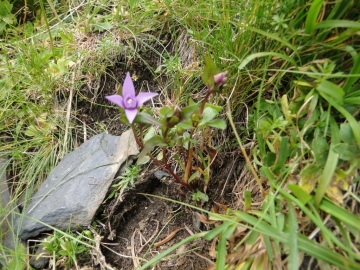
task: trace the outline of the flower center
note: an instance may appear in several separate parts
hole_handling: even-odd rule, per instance
[[[125,100],[124,105],[126,109],[133,109],[137,108],[137,102],[135,98],[131,97],[126,97]]]

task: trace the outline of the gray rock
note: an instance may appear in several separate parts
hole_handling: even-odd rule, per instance
[[[21,239],[26,239],[37,236],[39,233],[53,230],[46,225],[52,226],[61,230],[65,230],[69,229],[74,230],[80,227],[87,227],[90,223],[103,200],[115,176],[121,165],[125,163],[128,157],[138,154],[138,149],[133,135],[131,129],[120,136],[113,136],[103,133],[95,136],[87,141],[74,151],[66,155],[54,170],[49,175],[32,198],[24,213],[25,215],[19,235]]]
[[[6,168],[8,163],[8,159],[0,153],[0,216],[0,222],[1,226],[0,231],[0,239],[3,249],[0,250],[0,265],[7,265],[6,257],[11,261],[11,255],[10,250],[13,250],[21,244],[16,237],[16,233],[14,231],[14,226],[16,215],[18,211],[17,206],[11,202],[10,194],[7,181]]]
[[[49,262],[51,255],[49,251],[45,250],[46,249],[42,246],[40,246],[37,250],[35,254],[30,260],[30,265],[36,269],[42,269],[46,267],[46,266]]]

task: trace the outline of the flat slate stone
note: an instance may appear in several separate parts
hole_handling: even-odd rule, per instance
[[[19,235],[24,240],[46,231],[51,231],[52,229],[42,223],[52,226],[61,230],[75,230],[81,227],[87,227],[91,222],[98,208],[103,201],[114,178],[121,165],[127,162],[127,158],[138,154],[138,149],[132,131],[130,130],[125,132],[120,136],[114,136],[103,133],[95,136],[84,143],[76,150],[66,155],[54,170],[50,173],[48,177],[41,185],[39,189],[33,196],[30,203],[24,211],[25,215]]]

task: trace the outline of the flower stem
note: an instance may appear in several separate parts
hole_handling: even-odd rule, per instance
[[[205,106],[206,103],[209,98],[209,97],[212,93],[211,88],[208,86],[207,85],[208,90],[206,95],[202,101],[200,113],[200,115],[203,113]]]
[[[174,173],[168,165],[167,163],[163,164],[157,160],[154,156],[149,153],[147,154],[154,163],[161,168],[173,176],[176,181],[186,187],[187,190],[191,189],[190,185],[189,185],[185,182],[177,175]],[[139,139],[134,124],[131,124],[131,126],[136,142],[140,148],[143,148],[144,145],[143,144]],[[164,156],[165,157],[166,155],[166,151]]]
[[[140,148],[143,148],[144,145],[143,144],[139,139],[139,138],[136,131],[135,125],[132,123],[131,126],[134,136],[136,142]]]

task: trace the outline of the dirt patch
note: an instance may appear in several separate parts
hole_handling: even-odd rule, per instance
[[[209,202],[203,204],[194,202],[191,198],[191,192],[184,193],[179,185],[170,179],[159,180],[153,176],[153,172],[159,169],[155,168],[146,173],[137,184],[135,189],[130,190],[123,196],[122,201],[115,200],[110,203],[102,214],[106,221],[102,231],[104,236],[104,246],[102,250],[108,263],[117,269],[134,269],[137,262],[143,259],[149,260],[158,254],[193,234],[213,228],[213,225],[207,225],[200,222],[199,212],[190,207],[163,199],[144,195],[139,193],[151,194],[164,198],[169,198],[181,202],[185,202],[204,209],[210,210],[216,206],[215,202],[229,206],[240,203],[232,191],[236,183],[233,177],[227,182],[224,190],[225,181],[213,181],[209,188]],[[214,259],[209,255],[212,243],[202,238],[180,247],[157,265],[157,269],[173,268],[178,269],[205,269],[212,264]],[[231,170],[230,166],[234,168],[234,173],[240,173],[242,163],[235,159],[233,163],[229,163],[228,168],[220,171],[227,172]],[[219,174],[217,180],[226,175]],[[169,239],[169,235],[174,237]]]

